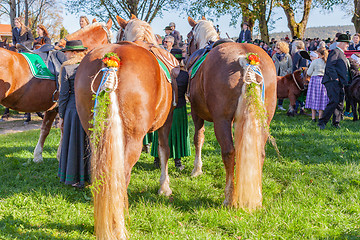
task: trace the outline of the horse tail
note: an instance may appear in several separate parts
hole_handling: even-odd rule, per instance
[[[236,162],[235,177],[235,182],[232,206],[249,209],[254,209],[262,206],[262,166],[266,129],[265,124],[267,127],[265,109],[261,94],[261,84],[259,85],[257,81],[253,81],[253,84],[249,84],[248,66],[245,64],[244,68],[246,73],[244,75],[244,82],[242,85],[241,94],[239,98],[234,121],[235,155]],[[255,80],[259,78],[253,74],[251,78]]]
[[[92,138],[92,158],[91,162],[92,170],[92,180],[93,182],[92,189],[94,200],[94,208],[95,232],[97,239],[106,240],[111,239],[127,239],[127,233],[125,223],[125,214],[127,210],[127,197],[125,176],[124,149],[124,133],[122,120],[119,114],[119,105],[116,91],[104,94],[109,94],[107,100],[108,106],[105,110],[105,116],[99,124],[96,123],[97,118],[102,114],[100,104],[98,103],[99,109],[94,118],[94,126]]]

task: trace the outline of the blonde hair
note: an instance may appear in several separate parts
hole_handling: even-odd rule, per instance
[[[277,42],[275,46],[282,52],[286,54],[289,53],[289,44],[287,42],[283,41],[278,41],[280,42]]]
[[[328,54],[328,50],[324,47],[323,48],[319,48],[317,51],[321,56],[321,60],[322,58],[325,63],[327,62]]]
[[[23,18],[19,17],[14,18],[14,21],[18,21],[20,23],[21,27],[20,36],[24,35],[29,29],[24,23]]]
[[[80,20],[83,19],[86,21],[87,25],[91,24],[90,23],[87,17],[85,16],[80,16]]]

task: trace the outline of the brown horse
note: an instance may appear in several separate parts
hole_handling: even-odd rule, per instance
[[[194,77],[190,82],[190,97],[192,117],[195,125],[195,131],[194,140],[196,153],[192,175],[196,176],[202,173],[201,149],[204,142],[204,120],[214,122],[215,135],[221,147],[221,152],[226,172],[225,205],[253,209],[262,206],[262,168],[265,155],[264,147],[268,136],[268,127],[275,111],[276,103],[276,72],[273,62],[266,52],[257,46],[250,44],[243,44],[231,42],[218,45],[210,51]],[[217,40],[217,34],[211,22],[204,19],[196,22],[189,16],[188,21],[193,28],[190,35],[188,50],[190,56],[196,49],[205,47],[208,43]],[[251,78],[256,86],[261,82],[265,88],[265,101],[258,101],[259,105],[253,106],[256,98],[249,97],[248,82]],[[246,58],[247,53],[256,53],[260,60],[259,67],[262,73],[263,78],[256,75],[248,78],[249,69]],[[258,100],[262,89],[255,87],[255,96]],[[232,128],[234,122],[234,128],[235,148],[233,141]],[[256,113],[255,109],[263,109],[263,114]],[[234,181],[234,173],[235,159],[236,165],[235,184]]]
[[[159,136],[159,152],[162,168],[166,173],[161,175],[160,182],[161,186],[159,192],[161,194],[170,195],[169,178],[167,174],[167,160],[169,156],[168,136],[171,126],[172,117],[171,112],[173,95],[172,85],[168,82],[164,73],[153,54],[146,49],[132,42],[121,42],[117,44],[110,44],[93,49],[82,61],[77,71],[75,82],[75,89],[76,103],[81,123],[89,135],[89,128],[94,127],[89,122],[93,117],[92,110],[94,106],[93,95],[91,88],[92,84],[96,90],[101,80],[100,76],[94,78],[99,70],[104,67],[101,59],[106,53],[113,52],[117,54],[121,60],[121,64],[117,69],[118,84],[116,90],[110,93],[110,101],[107,111],[107,120],[96,145],[92,144],[92,175],[94,191],[94,207],[95,231],[98,239],[126,239],[124,211],[126,207],[127,199],[126,190],[130,180],[131,170],[140,157],[143,139],[146,133],[158,130]],[[125,29],[125,39],[140,40],[132,36],[141,30],[146,37],[141,40],[149,42],[154,37],[150,25],[138,19],[127,22],[118,17],[119,24]],[[172,79],[176,78],[175,73]]]
[[[42,156],[43,146],[46,138],[50,130],[57,113],[54,109],[57,105],[53,101],[53,94],[56,89],[55,81],[43,79],[35,78],[32,74],[25,58],[20,54],[1,48],[0,49],[0,57],[3,61],[0,65],[2,69],[0,73],[0,104],[18,111],[27,112],[39,112],[46,111],[41,128],[40,137],[34,152],[34,162],[40,162],[43,160]],[[112,25],[111,19],[107,24],[96,23],[67,36],[67,40],[76,39],[83,40],[85,46],[86,46],[90,49],[101,44],[107,43],[109,38],[109,32]],[[65,41],[61,40],[59,46],[65,46]]]
[[[295,71],[294,73],[285,75],[286,76],[278,76],[277,79],[277,98],[280,99],[288,98],[290,100],[290,104],[288,112],[287,111],[288,116],[294,116],[295,114],[295,107],[296,99],[302,95],[300,94],[306,90],[309,82],[309,76],[307,76],[306,71],[307,73],[307,68],[302,68],[300,69]]]

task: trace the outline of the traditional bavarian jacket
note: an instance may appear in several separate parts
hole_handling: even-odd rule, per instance
[[[318,58],[318,59],[313,60],[310,65],[307,71],[307,75],[312,76],[323,76],[325,71],[325,68],[326,64],[322,58]]]

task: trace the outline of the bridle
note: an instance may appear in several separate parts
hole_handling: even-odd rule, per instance
[[[303,83],[303,88],[301,88],[296,80],[295,75],[294,77],[294,73],[290,74],[292,75],[292,78],[297,87],[300,91],[304,91],[306,89],[305,87],[304,80]],[[301,69],[301,73],[300,77],[302,81],[303,80],[306,74],[304,69],[302,67]]]

